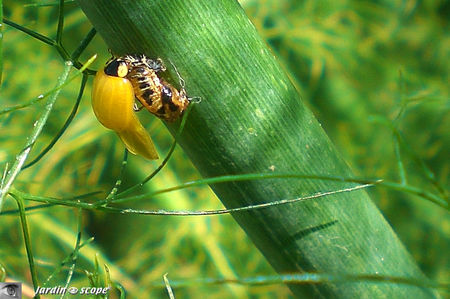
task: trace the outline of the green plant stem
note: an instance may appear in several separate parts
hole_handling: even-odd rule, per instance
[[[83,69],[86,73],[92,75],[96,72],[86,68],[76,59],[71,59],[71,57],[75,57],[81,54],[81,52],[93,38],[96,32],[91,30],[74,53],[75,55],[70,55],[61,43],[64,15],[60,15],[64,12],[60,5],[60,13],[57,31],[57,40],[54,40],[34,31],[15,23],[15,22],[3,18],[3,22],[8,25],[17,29],[31,36],[36,39],[49,45],[55,48],[61,57],[65,61],[71,61],[74,67],[78,69]]]
[[[25,169],[33,165],[39,161],[56,143],[68,127],[77,113],[78,109],[86,84],[88,78],[88,74],[83,74],[79,93],[74,106],[67,119],[62,127],[47,146],[31,161],[22,167],[22,169]]]
[[[441,283],[436,283],[427,281],[411,279],[407,279],[400,277],[394,277],[379,275],[347,275],[342,273],[336,274],[314,273],[306,273],[302,274],[290,274],[275,276],[269,276],[251,277],[234,279],[220,278],[203,278],[203,279],[171,281],[171,285],[174,287],[192,287],[193,284],[214,285],[218,285],[226,283],[231,283],[245,285],[266,285],[293,282],[300,284],[321,284],[332,281],[336,282],[345,283],[352,281],[379,283],[383,283],[402,284],[426,288],[431,288],[447,290],[447,292],[450,288],[449,284]],[[154,287],[165,287],[165,283],[155,283]]]
[[[68,287],[73,276],[74,271],[79,251],[80,250],[82,245],[81,240],[82,222],[83,218],[82,215],[82,211],[80,208],[78,211],[78,229],[77,238],[76,242],[75,247],[69,258],[67,262],[71,263],[67,277],[64,288],[68,288]],[[60,296],[62,297],[60,298],[64,298],[65,294],[64,294]]]
[[[63,49],[62,42],[62,37],[64,26],[64,0],[60,0],[59,2],[58,13],[58,21],[56,39],[56,43],[62,47]]]
[[[31,195],[17,190],[11,192],[16,193],[25,199],[33,201],[48,203],[52,205],[62,205],[90,210],[95,210],[98,206],[104,211],[126,213],[124,212],[151,215],[205,215],[222,214],[259,208],[302,200],[321,197],[342,192],[353,191],[364,187],[382,184],[388,188],[395,190],[410,193],[434,201],[439,205],[448,209],[445,202],[441,199],[432,194],[426,193],[422,190],[411,186],[407,186],[391,182],[383,182],[379,180],[348,179],[307,175],[282,174],[278,175],[248,174],[250,175],[244,175],[228,176],[198,180],[189,182],[176,186],[154,191],[147,193],[129,197],[119,198],[113,201],[110,199],[107,201],[98,201],[92,204],[79,201],[78,199],[92,195],[92,193],[71,199],[61,199]],[[203,185],[215,183],[213,184],[250,180],[273,179],[276,178],[310,178],[323,180],[347,182],[351,182],[360,184],[359,186],[342,189],[327,191],[292,199],[272,201],[272,202],[229,209],[204,212],[168,211],[156,210],[158,211],[149,211],[126,209],[119,209],[105,206],[108,203],[122,203],[134,201],[148,200],[160,194]],[[8,211],[7,214],[12,214],[17,213],[17,211]],[[44,204],[43,207],[48,207]]]
[[[119,196],[122,197],[135,191],[143,186],[160,172],[168,162],[174,151],[176,147],[177,143],[177,138],[179,138],[182,132],[188,116],[192,106],[189,106],[186,111],[184,115],[179,128],[174,138],[174,141],[168,153],[164,159],[158,167],[149,175],[141,182],[119,193]],[[98,205],[103,205],[113,201],[116,196],[117,188],[114,188],[105,200],[95,203]],[[123,167],[121,170],[120,179],[123,173]]]
[[[169,275],[167,273],[163,275],[163,281],[167,291],[168,295],[170,299],[175,299],[175,298],[171,285],[170,287],[170,283],[169,280],[167,276]]]
[[[374,185],[381,186],[395,190],[412,194],[432,201],[444,208],[448,209],[448,206],[444,200],[430,193],[425,192],[421,189],[392,182],[364,179],[331,177],[311,175],[283,174],[249,174],[245,175],[226,176],[214,178],[203,179],[189,182],[176,186],[154,191],[147,193],[129,197],[118,198],[112,201],[110,197],[107,201],[98,201],[92,204],[79,201],[79,199],[90,197],[101,192],[90,193],[70,199],[61,199],[46,197],[35,196],[16,190],[10,192],[19,194],[23,198],[28,200],[46,203],[40,206],[30,207],[26,211],[57,205],[62,205],[90,210],[94,210],[98,207],[102,207],[102,211],[106,212],[121,213],[131,213],[149,215],[180,215],[184,216],[193,215],[212,215],[229,213],[270,206],[270,204],[253,205],[231,209],[202,212],[170,211],[166,211],[160,210],[152,211],[125,209],[119,209],[112,207],[107,207],[106,204],[113,203],[122,203],[134,201],[149,200],[159,194],[195,187],[207,184],[214,184],[250,180],[256,180],[280,178],[291,178],[304,179],[308,178],[313,179],[355,183],[368,186]],[[273,205],[283,204],[296,201],[318,197],[313,195],[296,199],[292,199],[273,201]],[[18,213],[18,211],[4,211],[1,215],[13,215]],[[347,191],[344,189],[333,190],[327,192],[336,194],[342,191]]]
[[[74,61],[78,60],[80,56],[95,36],[96,35],[96,31],[95,28],[92,28],[85,37],[77,48],[72,54],[71,56]]]
[[[352,192],[372,186],[371,184],[367,185],[361,185],[337,190],[325,191],[321,191],[311,195],[290,199],[284,199],[258,204],[228,209],[211,210],[201,211],[169,210],[139,210],[128,208],[118,208],[104,205],[100,206],[96,204],[85,203],[68,200],[37,196],[29,195],[25,193],[15,190],[10,193],[14,195],[18,194],[25,199],[38,202],[42,202],[62,205],[89,210],[96,210],[105,212],[127,214],[133,214],[155,216],[167,215],[174,216],[208,216],[242,212],[245,211],[261,209],[303,201],[325,197],[345,192]],[[333,223],[337,221],[332,221],[328,223]]]
[[[407,184],[407,181],[404,166],[402,159],[401,151],[399,143],[399,141],[396,135],[395,134],[393,139],[394,145],[394,149],[397,161],[398,172],[400,179],[401,183],[405,185]]]
[[[34,261],[34,257],[32,248],[30,235],[27,222],[24,205],[23,200],[20,196],[13,196],[17,203],[19,210],[21,223],[24,239],[28,260],[29,265],[34,289],[35,291],[39,285],[37,275],[37,273]],[[37,294],[33,297],[39,299],[41,295]]]
[[[34,145],[42,130],[53,108],[53,106],[60,92],[60,89],[57,89],[51,94],[46,103],[43,111],[41,116],[35,123],[32,131],[23,149],[20,153],[16,155],[16,158],[10,170],[9,169],[5,178],[5,182],[0,188],[0,212],[1,212],[3,205],[4,200],[17,176],[20,172],[27,158],[29,153]],[[62,74],[58,79],[58,86],[63,84],[67,79],[70,72],[72,66],[71,63],[66,63],[64,70]]]
[[[199,96],[203,100],[194,107],[178,142],[204,178],[251,173],[310,173],[331,176],[352,177],[352,171],[338,153],[312,114],[302,102],[298,93],[236,0],[200,0],[192,1],[170,0],[123,0],[119,1],[97,0],[77,0],[80,6],[111,50],[117,54],[144,53],[151,57],[159,57],[174,64],[185,81],[188,96]],[[236,213],[232,215],[273,267],[280,273],[320,272],[324,273],[371,274],[425,279],[423,275],[377,208],[364,190],[352,192],[343,192],[325,197]],[[227,208],[236,208],[268,203],[283,199],[299,198],[307,194],[313,194],[319,190],[338,190],[350,187],[337,182],[306,179],[262,180],[238,181],[209,185]],[[288,285],[296,297],[317,298],[373,298],[382,295],[388,298],[436,297],[435,291],[401,285],[359,283],[337,284],[330,283],[302,285],[292,283]],[[303,232],[336,220],[336,224],[303,237]],[[174,71],[169,70],[169,82],[177,82]],[[178,126],[168,124],[169,128],[174,135]]]
[[[128,151],[126,148],[124,151],[124,155],[122,161],[120,171],[118,178],[117,178],[114,186],[104,201],[98,202],[97,201],[97,205],[108,204],[114,198],[117,193],[119,188],[120,188],[127,164],[128,164]]]
[[[370,119],[387,127],[392,131],[394,139],[395,149],[396,155],[398,160],[399,170],[401,180],[402,184],[406,184],[406,176],[404,173],[404,167],[401,158],[400,151],[404,150],[409,156],[420,168],[423,174],[427,179],[438,191],[444,199],[447,205],[449,204],[448,192],[441,184],[437,179],[433,172],[425,163],[413,150],[409,144],[404,140],[401,133],[395,125],[396,121],[392,122],[384,117],[375,116]]]
[[[308,179],[330,181],[345,183],[372,184],[386,187],[393,190],[409,193],[426,199],[438,205],[443,208],[448,209],[448,205],[446,201],[432,193],[416,187],[378,179],[349,178],[328,176],[289,173],[261,174],[255,174],[233,175],[202,179],[184,183],[177,186],[166,188],[159,190],[130,197],[123,197],[125,193],[118,195],[116,199],[111,202],[122,203],[130,201],[143,199],[164,193],[208,184],[208,185],[227,182],[249,181],[258,180],[282,178]]]
[[[41,41],[47,44],[47,45],[54,46],[56,45],[55,41],[45,36],[27,28],[15,23],[16,22],[11,21],[7,19],[3,18],[3,22],[8,25],[17,29],[31,36],[36,39]]]
[[[9,107],[0,110],[0,115],[28,107],[43,100],[48,97],[50,97],[56,92],[62,88],[67,85],[75,79],[86,70],[88,65],[89,65],[95,60],[96,56],[94,54],[94,56],[90,58],[80,70],[78,70],[76,74],[66,80],[62,83],[58,85],[50,91],[40,95],[37,97],[25,103],[16,105]],[[71,62],[66,62],[69,63]]]

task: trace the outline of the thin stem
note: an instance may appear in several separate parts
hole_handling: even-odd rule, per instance
[[[94,28],[92,28],[84,38],[81,42],[80,44],[77,48],[72,54],[71,56],[73,61],[77,61],[82,53],[86,48],[95,36],[96,34],[96,29]]]
[[[124,151],[124,156],[121,165],[120,173],[118,178],[116,181],[115,185],[112,189],[108,196],[106,198],[105,203],[107,204],[113,199],[122,183],[122,181],[124,173],[127,163],[128,154],[128,150],[126,148]]]
[[[318,284],[334,282],[335,283],[363,282],[401,284],[425,288],[444,289],[448,290],[450,287],[449,283],[439,283],[427,280],[392,276],[373,274],[369,274],[351,275],[343,273],[330,274],[326,273],[295,273],[291,274],[288,274],[272,276],[261,276],[242,278],[206,278],[191,280],[181,280],[179,281],[171,280],[171,285],[174,287],[190,287],[194,284],[213,285],[218,285],[230,283],[245,285],[265,285],[286,283],[307,284]],[[163,288],[167,285],[158,282],[153,285]]]
[[[160,194],[203,185],[207,185],[220,183],[233,182],[257,180],[272,179],[294,178],[301,179],[313,179],[331,181],[365,184],[379,184],[381,180],[374,180],[351,178],[347,178],[335,176],[327,176],[303,174],[287,173],[252,173],[254,174],[229,175],[207,178],[183,183],[179,185],[150,192],[130,197],[122,197],[122,194],[119,194],[117,199],[112,200],[115,203],[122,203],[130,201],[143,199]]]
[[[43,282],[42,287],[48,287],[48,284],[49,286],[51,280],[55,277],[55,275],[59,273],[63,270],[66,265],[70,263],[71,265],[72,266],[68,267],[69,272],[68,275],[68,279],[65,281],[70,281],[74,271],[74,267],[80,250],[85,246],[93,242],[94,238],[93,237],[89,239],[82,243],[81,242],[81,233],[82,232],[78,231],[76,243],[76,245],[74,249],[61,263],[58,268],[55,269],[47,278],[47,279]],[[79,219],[82,218],[81,213],[78,220],[78,221],[82,221]],[[66,288],[67,286],[69,284],[66,284]]]
[[[406,109],[407,103],[405,100],[405,84],[403,74],[401,70],[399,70],[399,78],[398,85],[400,101],[400,108],[397,114],[392,121],[394,125],[395,125],[400,122],[401,118],[403,115]]]
[[[56,44],[56,42],[54,40],[47,37],[41,34],[27,28],[15,23],[14,22],[7,19],[3,18],[3,22],[8,25],[25,33],[51,46],[55,46]]]
[[[71,123],[75,116],[78,110],[79,105],[88,79],[88,75],[84,73],[83,74],[83,75],[79,93],[74,106],[66,121],[62,127],[49,144],[31,161],[27,164],[22,167],[22,170],[27,168],[35,164],[36,163],[53,147],[63,134]]]
[[[193,105],[189,105],[183,117],[179,128],[174,138],[174,141],[168,153],[165,158],[159,166],[148,176],[141,182],[119,193],[119,196],[124,196],[131,193],[141,187],[150,180],[157,175],[168,162],[174,151],[177,144],[177,141],[181,135],[190,111],[192,109]],[[104,204],[104,201],[100,202],[98,203],[100,204]]]
[[[332,191],[319,192],[309,196],[300,197],[291,199],[286,199],[278,200],[266,203],[252,205],[235,208],[227,209],[210,210],[198,211],[156,211],[159,214],[155,214],[155,211],[138,210],[132,209],[124,209],[120,212],[123,214],[156,215],[160,215],[161,213],[165,213],[162,215],[183,216],[207,216],[227,214],[242,212],[252,210],[263,209],[271,207],[299,202],[324,197],[331,195],[335,195],[340,193],[356,191],[362,189],[372,186],[372,184],[366,184],[344,189]]]
[[[55,206],[54,204],[39,204],[41,205],[37,205],[25,208],[25,211],[28,212],[45,208],[47,208]],[[4,216],[8,215],[11,216],[15,216],[19,214],[21,212],[17,209],[15,209],[13,210],[2,211],[0,215],[0,216]]]
[[[444,198],[448,205],[448,195],[446,189],[440,184],[432,170],[428,167],[424,161],[416,154],[410,146],[406,143],[401,134],[397,129],[398,128],[393,128],[394,133],[399,143],[399,146],[407,150],[412,159],[422,170],[423,175],[427,178],[430,183],[439,191]]]
[[[0,212],[1,212],[3,205],[4,200],[17,176],[20,172],[30,152],[41,132],[53,108],[53,106],[60,92],[60,89],[58,89],[52,93],[47,102],[44,108],[44,110],[40,118],[35,122],[34,127],[22,151],[16,155],[15,161],[11,168],[6,175],[5,182],[0,190]],[[61,85],[67,80],[71,67],[71,63],[66,63],[63,73],[58,80],[57,85]]]
[[[71,82],[81,74],[82,74],[86,71],[88,66],[96,59],[96,55],[94,55],[79,69],[75,75],[66,80],[61,84],[59,84],[54,88],[48,92],[40,95],[36,98],[26,103],[17,105],[0,110],[0,115],[8,113],[12,111],[18,110],[32,105],[43,100],[44,99],[50,96],[55,92],[59,90],[70,83]],[[71,63],[69,60],[66,64]]]
[[[2,264],[0,264],[0,281],[4,282],[6,278],[6,270]]]
[[[168,273],[165,273],[163,276],[164,286],[165,284],[166,289],[170,299],[175,299],[175,298],[171,285],[170,287],[170,283],[168,277]]]
[[[64,61],[71,61],[74,67],[78,69],[83,69],[87,74],[91,75],[95,74],[95,71],[89,69],[83,68],[83,64],[78,61],[79,56],[95,35],[95,31],[91,30],[86,37],[71,56],[66,50],[61,43],[62,36],[63,22],[63,11],[61,11],[61,5],[60,7],[60,16],[58,24],[57,33],[57,40],[54,40],[34,31],[13,22],[4,18],[3,19],[4,23],[21,31],[55,48],[60,55]],[[77,59],[71,59],[73,55],[78,58]],[[60,18],[62,14],[62,19]]]
[[[114,285],[119,291],[120,295],[119,299],[125,299],[126,297],[126,293],[125,289],[120,283],[116,282],[115,281]]]
[[[391,189],[408,193],[421,197],[430,201],[447,210],[449,209],[449,207],[448,202],[444,199],[430,192],[426,191],[423,189],[408,185],[405,185],[393,182],[385,181],[384,181],[380,183],[380,185],[381,186],[387,187]]]
[[[443,202],[444,206],[443,207],[447,208],[449,203],[448,193],[444,187],[440,183],[436,178],[434,174],[428,167],[424,161],[420,158],[406,142],[403,138],[399,130],[394,126],[393,122],[386,119],[387,118],[381,117],[376,116],[371,118],[373,120],[387,127],[391,130],[399,144],[399,148],[405,150],[406,152],[412,159],[422,170],[423,174],[429,181],[438,191],[443,198],[443,199],[436,196],[427,197],[428,199],[435,198],[431,201],[437,200],[437,202]],[[423,191],[423,193],[432,194],[428,192]],[[438,204],[442,206],[442,204]]]
[[[54,2],[40,3],[36,3],[24,4],[23,7],[42,7],[57,6],[61,3],[58,1],[59,2]],[[66,4],[75,3],[75,0],[65,0],[64,3]]]
[[[78,257],[78,253],[80,249],[81,241],[82,220],[82,211],[80,208],[78,211],[78,229],[77,238],[74,250],[73,251],[69,258],[69,262],[71,262],[71,266],[70,266],[65,285],[64,287],[66,288],[68,287],[73,275],[76,263]],[[65,293],[61,295],[61,299],[65,297],[67,293]]]
[[[60,0],[59,2],[58,13],[58,21],[56,39],[56,43],[62,47],[62,38],[64,23],[64,0]]]
[[[404,166],[401,155],[400,142],[398,139],[398,137],[395,133],[394,136],[394,148],[397,161],[397,165],[399,173],[401,184],[406,185],[407,183],[405,171]]]
[[[67,50],[61,45],[57,43],[57,44],[54,45],[55,48],[60,55],[64,61],[70,61],[72,62],[72,65],[78,69],[80,68],[81,64],[77,63],[75,63],[72,61],[71,60],[71,58]]]
[[[14,196],[12,197],[16,200],[20,213],[20,217],[21,223],[25,244],[31,275],[32,280],[35,291],[39,286],[36,269],[34,261],[34,257],[32,248],[30,235],[27,222],[24,206],[23,199],[19,196]],[[36,294],[34,298],[40,298],[40,294]]]
[[[349,178],[329,176],[295,174],[291,173],[281,174],[275,174],[271,173],[265,174],[258,173],[256,174],[233,175],[202,179],[181,184],[180,185],[130,197],[121,198],[114,200],[114,203],[122,203],[131,201],[148,199],[160,194],[197,186],[229,182],[268,179],[294,178],[301,179],[313,179],[346,183],[355,183],[363,185],[374,185],[383,186],[391,189],[408,193],[424,198],[434,203],[443,208],[448,210],[448,206],[447,202],[434,194],[415,187],[377,179],[369,179]],[[39,197],[31,195],[15,190],[13,192],[20,194],[23,198],[34,201],[42,202],[75,207],[91,210],[99,209],[104,211],[119,212],[124,210],[116,209],[111,209],[105,205],[86,203],[74,199],[70,200],[45,197]],[[149,214],[161,215],[167,213],[161,213],[157,212],[146,213]]]
[[[229,209],[224,209],[200,211],[195,211],[173,210],[169,211],[165,210],[140,210],[125,208],[125,209],[108,206],[99,206],[79,202],[69,201],[51,198],[46,198],[28,195],[19,191],[13,191],[26,199],[41,202],[51,202],[55,203],[57,202],[62,205],[75,207],[92,210],[114,213],[159,216],[163,215],[168,216],[207,216],[218,215],[241,212],[250,210],[261,209],[281,205],[294,203],[296,202],[319,198],[346,192],[351,192],[372,186],[374,184],[365,184],[343,189],[315,193],[313,195],[290,199],[285,199],[259,204]]]

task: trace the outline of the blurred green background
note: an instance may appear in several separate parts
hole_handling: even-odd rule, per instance
[[[407,145],[431,169],[440,185],[448,186],[450,140],[449,136],[450,2],[441,0],[331,1],[248,0],[240,2],[250,18],[269,45],[332,140],[358,176],[399,181],[392,129],[377,120],[381,118],[395,122]],[[131,297],[168,298],[161,286],[163,274],[168,273],[171,280],[262,276],[276,274],[229,215],[206,217],[135,216],[82,211],[82,236],[84,240],[94,236],[94,241],[81,250],[71,285],[86,286],[88,282],[84,270],[93,272],[95,256],[110,268],[112,279],[121,283]],[[123,147],[114,133],[103,128],[96,120],[90,105],[90,79],[77,115],[63,137],[39,163],[21,173],[14,185],[19,189],[37,195],[62,198],[95,191],[104,192],[91,200],[101,199],[112,188],[120,171]],[[443,282],[449,278],[450,220],[446,211],[431,203],[404,193],[372,187],[369,192],[423,271],[432,279]],[[0,109],[28,101],[53,88],[63,69],[63,61],[54,49],[8,26],[3,26],[3,76],[0,95]],[[42,283],[75,247],[78,210],[61,206],[32,211],[28,215],[39,279]],[[28,108],[0,115],[0,165],[2,171],[21,150],[44,105],[40,102]],[[18,215],[2,215],[1,220],[0,264],[10,279],[24,281],[30,286],[30,275]],[[191,283],[175,291],[179,298],[279,298],[290,297],[288,289],[282,285],[251,286],[227,284],[211,285]],[[57,10],[56,6],[36,6],[30,1],[4,1],[4,17],[54,39],[56,34]],[[162,195],[157,198],[128,204],[134,208],[150,209],[203,210],[220,208],[221,204],[208,188],[196,188]],[[34,157],[47,145],[65,121],[75,101],[81,80],[81,76],[63,89],[44,131],[29,157]],[[145,191],[161,189],[199,178],[198,172],[178,148],[167,167],[145,187]],[[66,4],[63,44],[71,53],[92,27],[74,2]],[[162,157],[169,150],[172,138],[160,121],[141,112],[139,116],[151,134]],[[138,182],[157,167],[161,161],[150,162],[130,155],[123,185],[130,186]],[[435,189],[408,151],[402,149],[402,156],[409,184],[436,193]],[[90,68],[99,69],[110,56],[100,36],[96,36],[81,58],[83,62],[95,54],[100,55]],[[67,275],[65,271],[54,276],[48,286],[63,285]],[[3,211],[16,209],[16,203],[9,197]],[[403,114],[397,117],[405,102]]]

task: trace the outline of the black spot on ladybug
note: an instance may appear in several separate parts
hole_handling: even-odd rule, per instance
[[[143,90],[148,88],[149,87],[151,86],[147,83],[141,83],[139,86],[139,88]]]
[[[176,105],[172,102],[172,101],[168,103],[169,107],[170,110],[174,112],[178,110],[178,106]]]
[[[161,95],[163,103],[171,103],[172,101],[172,93],[171,89],[167,86],[163,86],[162,90],[161,91]]]
[[[137,67],[133,70],[137,73],[143,75],[147,75],[148,73],[147,69],[143,67]]]
[[[152,105],[153,102],[151,96],[153,94],[153,90],[149,89],[147,89],[142,95],[142,96],[148,105]]]
[[[162,107],[158,109],[157,114],[164,115],[165,114],[165,110],[163,105]]]

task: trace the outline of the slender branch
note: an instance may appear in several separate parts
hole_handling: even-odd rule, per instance
[[[87,82],[88,76],[87,74],[83,73],[83,75],[79,93],[77,99],[73,108],[66,121],[62,127],[49,144],[31,161],[22,167],[22,169],[25,169],[33,165],[39,161],[56,143],[60,138],[66,130],[72,121],[76,114],[78,110],[79,105]]]
[[[184,127],[189,114],[193,106],[189,106],[184,115],[178,130],[176,134],[172,145],[168,153],[160,165],[148,176],[141,182],[118,194],[122,197],[131,193],[141,187],[150,180],[157,175],[168,162],[174,151],[176,147],[177,143],[177,139],[180,137]],[[113,201],[113,197],[108,196],[106,200],[98,202],[97,205],[102,205],[108,202]]]
[[[271,276],[261,276],[241,278],[211,278],[180,280],[171,280],[171,287],[192,287],[193,284],[216,285],[231,283],[232,284],[251,285],[255,286],[260,285],[267,285],[285,283],[310,284],[319,284],[333,282],[339,283],[360,282],[401,284],[425,288],[427,288],[450,290],[450,285],[447,283],[441,283],[420,279],[373,274],[369,274],[351,275],[343,273],[330,274],[326,273],[295,273],[291,274]],[[163,288],[166,287],[165,283],[154,283],[154,286]]]
[[[64,25],[64,0],[60,0],[59,2],[58,13],[58,21],[56,39],[56,43],[62,47],[62,37]]]
[[[94,210],[113,213],[127,214],[150,215],[159,216],[163,215],[178,216],[206,216],[226,214],[266,208],[274,206],[288,204],[306,200],[314,199],[331,195],[342,193],[355,191],[372,186],[374,184],[366,184],[338,190],[319,192],[312,195],[290,199],[285,199],[259,204],[235,208],[229,209],[210,210],[204,211],[196,211],[174,210],[170,211],[164,210],[140,210],[125,208],[119,208],[108,206],[98,206],[94,204],[84,203],[77,201],[66,200],[60,199],[36,196],[26,194],[17,190],[14,190],[14,194],[18,194],[25,199],[33,201],[51,203],[80,208],[90,210]]]
[[[73,61],[77,61],[82,53],[86,48],[95,36],[96,35],[96,31],[95,28],[92,28],[84,38],[80,44],[77,48],[72,54],[71,56]]]
[[[40,118],[35,122],[34,127],[22,151],[16,155],[15,161],[11,168],[8,172],[5,179],[5,183],[1,186],[0,193],[0,212],[2,209],[4,200],[17,176],[20,172],[30,152],[41,132],[53,108],[53,106],[60,92],[60,89],[58,89],[52,93],[47,102],[44,108],[44,110]],[[71,67],[71,63],[66,63],[63,73],[58,79],[57,85],[62,85],[67,79],[70,72]]]
[[[21,223],[24,239],[28,260],[29,265],[33,284],[35,291],[39,285],[37,275],[37,273],[34,261],[34,257],[31,243],[31,239],[28,227],[25,211],[23,200],[20,196],[15,195],[12,197],[16,200],[20,213],[20,217]],[[37,294],[33,297],[39,299],[41,295]]]
[[[8,25],[29,35],[51,46],[55,46],[56,44],[56,42],[54,40],[43,35],[27,28],[15,23],[14,22],[7,19],[3,18],[3,22]]]

